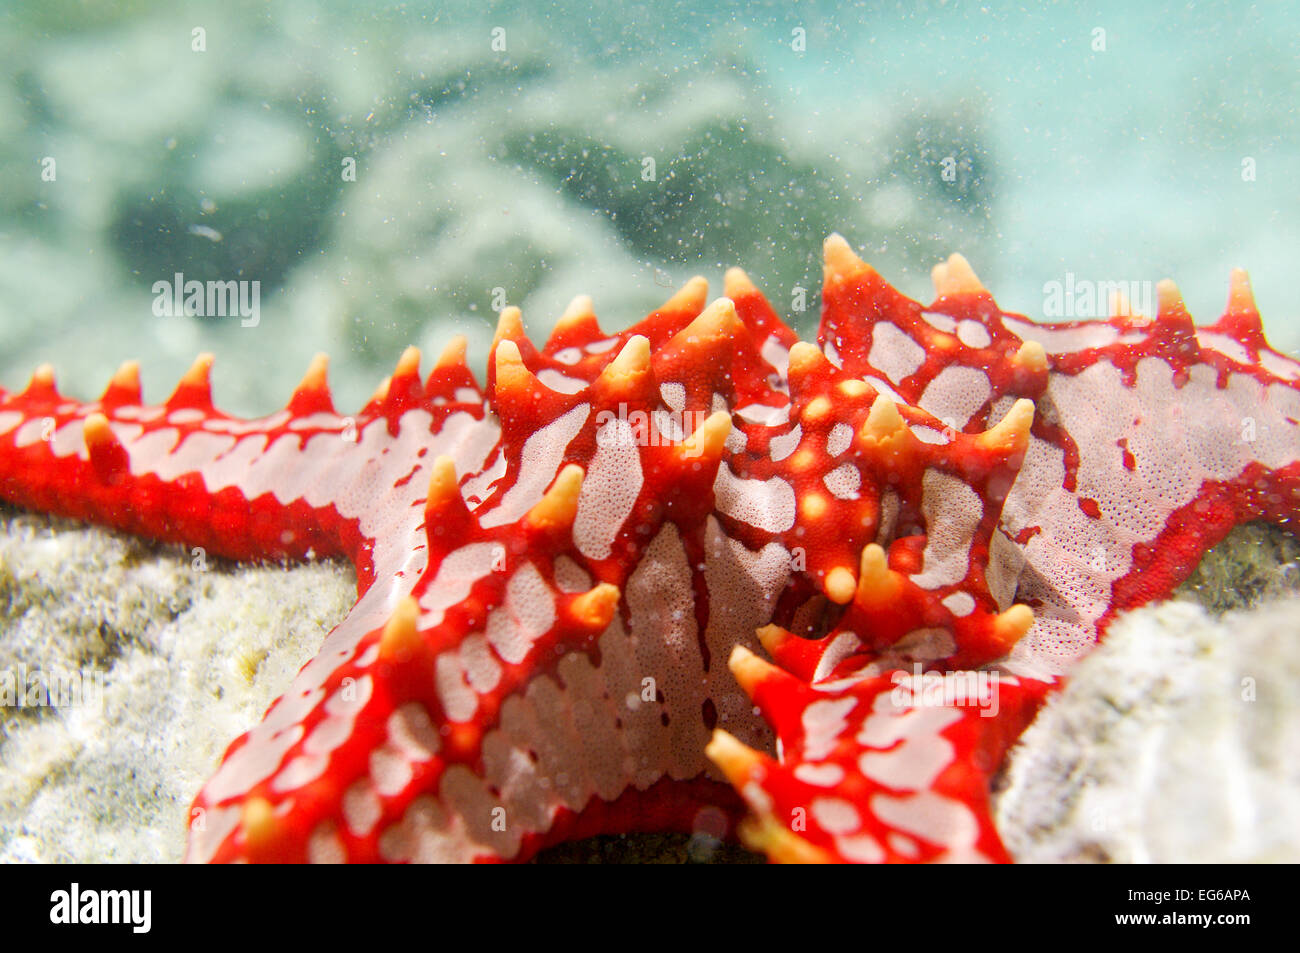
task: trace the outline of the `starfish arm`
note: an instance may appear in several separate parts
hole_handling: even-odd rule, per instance
[[[723,732],[716,732],[708,752],[748,804],[751,813],[739,830],[747,844],[777,862],[897,863],[902,862],[1006,862],[1009,858],[992,823],[988,787],[1009,746],[1031,721],[1050,685],[993,671],[861,673],[810,684],[738,648],[732,656],[732,668],[779,735],[779,760],[760,754]]]
[[[942,436],[927,432],[927,439],[958,439],[1008,419],[1018,399],[1031,398],[1038,404],[1023,462],[998,514],[996,532],[986,538],[988,589],[1004,610],[1014,598],[1032,605],[1036,618],[1027,638],[1018,643],[1014,663],[1027,674],[1060,674],[1093,644],[1117,613],[1169,595],[1195,567],[1202,554],[1237,524],[1258,518],[1292,526],[1300,507],[1300,362],[1268,347],[1245,271],[1232,272],[1227,309],[1214,324],[1196,327],[1172,281],[1158,283],[1153,317],[1138,315],[1123,294],[1114,295],[1109,317],[1047,324],[1002,311],[960,255],[934,269],[936,300],[927,307],[900,294],[853,254],[841,238],[829,239],[821,341],[842,367],[944,421]]]
[[[346,417],[334,412],[324,380],[323,358],[317,359],[285,410],[251,421],[225,415],[212,406],[209,382],[210,356],[201,355],[164,405],[143,405],[136,367],[124,364],[99,400],[84,404],[58,392],[50,368],[39,369],[25,391],[0,393],[0,497],[9,502],[203,550],[205,554],[244,560],[276,560],[342,555],[354,560],[364,582],[370,576],[374,530],[365,524],[378,496],[417,476],[407,452],[448,430],[468,459],[495,443],[496,432],[483,422],[482,396],[472,384],[455,386],[445,374],[425,392],[419,379],[400,396],[394,383],[408,386],[413,372],[401,367],[358,415]]]

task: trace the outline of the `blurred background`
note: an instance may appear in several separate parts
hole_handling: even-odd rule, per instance
[[[141,359],[147,399],[162,400],[198,351],[214,351],[217,404],[248,416],[280,407],[316,351],[328,351],[338,409],[358,408],[410,342],[423,347],[427,364],[454,332],[467,333],[479,378],[500,303],[521,304],[530,333],[543,337],[570,297],[589,292],[605,327],[622,328],[653,308],[693,273],[705,274],[719,294],[723,269],[739,263],[807,336],[816,329],[822,238],[837,229],[907,295],[930,300],[929,267],[953,250],[964,253],[1006,310],[1042,317],[1046,282],[1176,280],[1201,324],[1222,313],[1230,267],[1250,269],[1267,332],[1279,351],[1300,349],[1300,312],[1291,283],[1300,247],[1300,15],[1292,4],[1190,3],[748,3],[740,10],[701,0],[634,9],[588,2],[526,3],[222,2],[35,0],[0,5],[0,387],[21,387],[36,364],[51,362],[65,391],[95,396],[122,359]],[[155,315],[153,285],[180,273],[188,280],[260,282],[260,323],[246,328],[237,316]],[[791,311],[803,288],[808,310]]]

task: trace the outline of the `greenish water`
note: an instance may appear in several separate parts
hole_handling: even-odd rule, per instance
[[[88,4],[59,0],[0,7],[0,386],[19,386],[37,363],[51,361],[68,391],[93,395],[122,359],[142,359],[147,397],[161,400],[198,350],[214,351],[217,402],[238,413],[267,413],[285,399],[314,352],[329,351],[339,408],[358,406],[409,342],[435,353],[454,332],[467,333],[480,365],[500,302],[520,303],[530,330],[540,336],[573,295],[590,292],[607,327],[628,325],[696,272],[720,287],[722,269],[740,263],[807,335],[815,326],[821,238],[838,229],[907,294],[926,299],[930,266],[953,250],[964,252],[1006,309],[1042,317],[1048,282],[1177,280],[1200,322],[1221,313],[1231,266],[1250,269],[1267,330],[1280,350],[1300,348],[1300,318],[1288,285],[1300,245],[1297,13],[1285,4],[874,4],[660,4],[650,10],[580,4],[163,3]],[[257,317],[159,314],[157,283],[258,281]],[[809,311],[791,313],[799,288],[808,289]]]

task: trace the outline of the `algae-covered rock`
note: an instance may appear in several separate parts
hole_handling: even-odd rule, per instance
[[[1300,775],[1295,756],[1300,744],[1300,598],[1296,596],[1298,541],[1271,527],[1241,526],[1205,560],[1181,593],[1182,599],[1199,596],[1204,602],[1174,601],[1128,613],[1111,626],[1104,642],[1075,668],[1064,690],[1049,702],[1009,757],[996,805],[996,821],[1011,854],[1020,861],[1198,862],[1219,863],[1300,861]]]
[[[0,710],[0,861],[81,862],[175,862],[182,856],[191,800],[232,740],[256,722],[351,604],[356,586],[350,569],[332,562],[294,568],[235,566],[210,563],[199,555],[42,517],[0,509],[0,672],[39,690]],[[41,690],[42,680],[78,681],[83,691],[76,697]],[[50,707],[49,701],[69,701],[65,707]]]

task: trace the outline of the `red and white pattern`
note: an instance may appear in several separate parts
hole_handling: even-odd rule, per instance
[[[1046,326],[1002,312],[959,255],[934,270],[937,298],[928,308],[899,294],[834,235],[828,240],[820,343],[800,343],[739,269],[727,273],[726,296],[708,305],[701,278],[626,332],[602,332],[585,297],[576,299],[541,349],[525,338],[517,308],[503,311],[483,390],[466,366],[458,339],[423,379],[414,348],[357,415],[335,412],[318,357],[284,411],[247,422],[215,410],[202,356],[164,406],[142,406],[136,368],[125,365],[99,400],[85,404],[59,394],[47,367],[21,393],[0,392],[0,499],[244,560],[343,555],[358,567],[359,600],[258,725],[236,741],[196,799],[189,860],[458,861],[525,859],[547,844],[593,833],[690,828],[701,810],[748,816],[741,834],[776,860],[1007,860],[986,808],[989,779],[1042,700],[1120,611],[1166,596],[1235,523],[1300,515],[1300,364],[1267,348],[1244,273],[1233,273],[1228,311],[1213,326],[1195,328],[1172,284],[1161,283],[1159,314]]]

